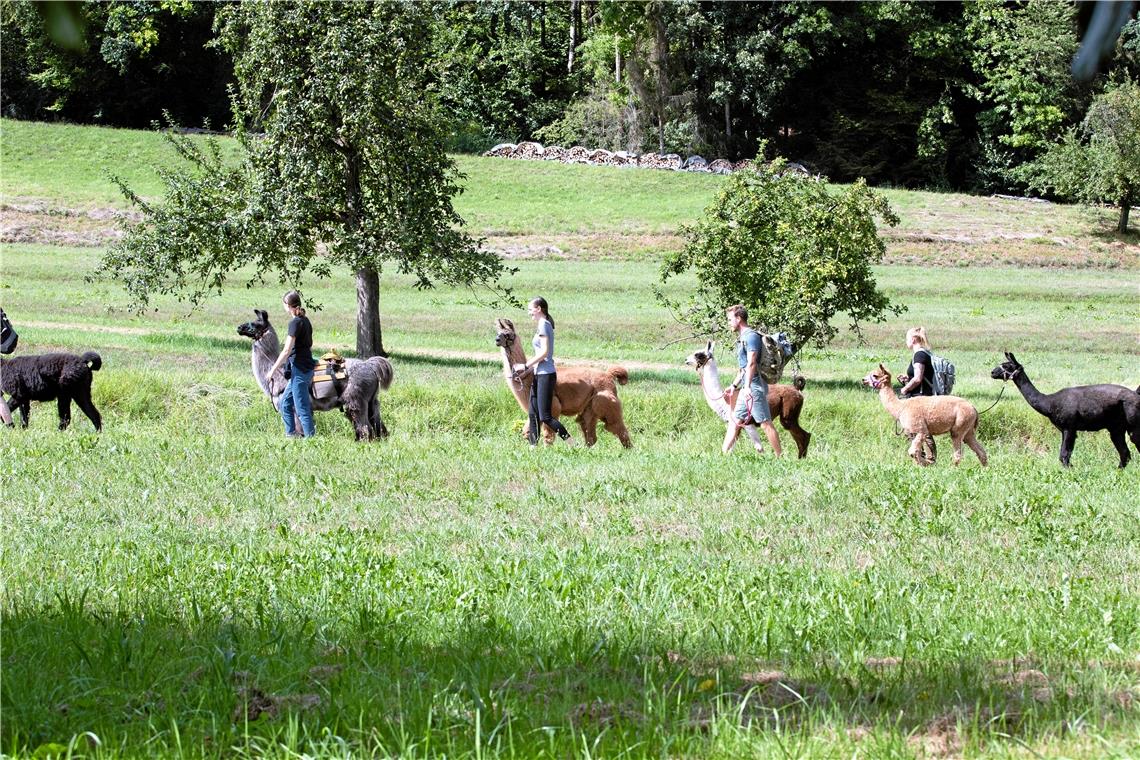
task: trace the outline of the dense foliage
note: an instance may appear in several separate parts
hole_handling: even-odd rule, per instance
[[[662,282],[691,270],[697,275],[697,285],[687,300],[671,298],[660,290],[657,298],[698,335],[711,334],[723,329],[725,307],[739,302],[749,308],[750,323],[768,332],[787,331],[798,346],[811,342],[823,346],[839,332],[833,317],[845,313],[856,333],[865,321],[882,321],[888,314],[899,312],[877,287],[870,266],[882,259],[886,249],[876,229],[877,218],[892,226],[899,221],[883,197],[860,181],[836,194],[828,191],[827,182],[788,170],[782,159],[735,173],[690,233],[688,246],[668,257],[662,271]]]
[[[1024,168],[1031,186],[1060,196],[1088,202],[1108,202],[1120,207],[1118,233],[1127,233],[1130,207],[1140,198],[1140,87],[1132,82],[1114,86],[1095,100],[1080,128],[1071,128],[1061,141],[1051,146],[1042,157]]]
[[[221,287],[238,268],[253,264],[257,277],[276,272],[283,282],[299,283],[305,275],[328,277],[334,267],[344,266],[357,274],[357,352],[364,357],[384,353],[379,320],[379,275],[386,263],[415,276],[419,288],[436,282],[494,284],[504,269],[499,258],[462,232],[451,200],[459,190],[457,169],[444,150],[445,126],[433,99],[424,95],[431,27],[419,24],[414,5],[309,3],[231,5],[222,16],[221,41],[234,57],[238,86],[234,99],[234,126],[241,149],[240,165],[232,169],[215,146],[202,152],[187,138],[170,137],[189,166],[166,174],[167,195],[161,206],[146,203],[123,186],[146,216],[105,258],[102,271],[126,282],[137,303],[144,303],[151,292],[187,292],[194,301]]]
[[[751,157],[758,139],[768,139],[779,152],[837,180],[988,191],[1025,189],[1018,170],[1083,119],[1090,102],[1112,80],[1140,78],[1140,23],[1128,22],[1092,82],[1075,82],[1070,69],[1081,33],[1076,4],[1037,0],[1014,3],[986,0],[965,3],[633,2],[568,0],[561,2],[444,2],[414,4],[418,24],[431,30],[429,80],[449,121],[450,150],[479,151],[498,141],[532,140],[637,151],[667,151],[735,159]],[[210,41],[210,29],[221,5],[166,1],[85,3],[87,50],[62,52],[49,43],[40,15],[23,3],[3,2],[3,112],[10,116],[141,126],[169,111],[185,126],[199,126],[206,117],[220,125],[226,112],[225,87],[232,77],[232,59]]]

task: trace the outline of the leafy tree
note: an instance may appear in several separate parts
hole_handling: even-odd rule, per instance
[[[697,276],[698,286],[686,300],[675,301],[658,289],[657,298],[697,334],[708,334],[723,330],[723,309],[738,302],[748,307],[752,323],[767,331],[786,330],[798,347],[811,342],[822,347],[838,333],[832,318],[845,313],[857,334],[863,321],[881,321],[889,313],[900,313],[877,288],[870,266],[882,259],[886,249],[876,229],[876,218],[891,226],[899,222],[885,198],[859,181],[838,193],[829,192],[826,181],[787,171],[786,161],[780,159],[733,174],[696,225],[686,230],[689,241],[683,250],[669,256],[662,267],[661,283],[691,270]]]
[[[1032,0],[1019,4],[1010,4],[994,0],[983,0],[969,6],[968,29],[972,43],[973,66],[981,77],[980,96],[990,104],[1005,131],[997,135],[1001,143],[1016,148],[1044,148],[1060,130],[1073,103],[1075,92],[1069,66],[1077,49],[1075,5],[1048,0]]]
[[[1032,188],[1089,203],[1109,202],[1120,207],[1117,231],[1122,234],[1127,233],[1131,205],[1140,199],[1140,85],[1134,82],[1123,82],[1113,86],[1094,100],[1080,128],[1071,128],[1059,143],[1052,146],[1040,158],[1026,166],[1023,173]]]
[[[334,267],[347,267],[357,275],[357,350],[361,357],[384,353],[380,320],[379,277],[385,263],[416,277],[417,285],[482,283],[494,287],[505,270],[501,260],[459,229],[463,222],[451,206],[460,176],[444,149],[445,121],[425,85],[431,29],[414,5],[398,3],[328,3],[314,2],[230,5],[222,14],[221,42],[234,56],[238,86],[232,105],[241,160],[233,167],[225,161],[216,141],[201,150],[185,138],[170,138],[189,165],[166,174],[166,202],[151,206],[123,187],[146,216],[105,258],[100,270],[123,280],[138,306],[153,292],[182,294],[196,303],[225,286],[240,266],[253,265],[256,281],[273,272],[284,283],[299,283],[305,275],[329,276]]]

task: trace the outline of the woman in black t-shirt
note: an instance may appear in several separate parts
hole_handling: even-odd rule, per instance
[[[913,352],[911,363],[908,367],[905,375],[899,375],[896,380],[903,385],[899,394],[904,398],[915,396],[934,396],[933,382],[934,374],[932,356],[932,352],[923,327],[913,327],[906,333],[906,342],[908,349]]]
[[[303,436],[307,438],[315,434],[310,388],[315,366],[312,354],[312,326],[303,307],[300,294],[294,290],[283,295],[283,305],[292,318],[288,326],[288,334],[281,352],[266,378],[266,383],[287,360],[290,370],[286,373],[289,377],[285,392],[281,399],[280,409],[287,437],[296,437],[294,415],[300,420]]]

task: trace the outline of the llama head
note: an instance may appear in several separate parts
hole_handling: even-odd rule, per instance
[[[266,310],[254,309],[256,319],[239,325],[237,329],[238,334],[252,339],[257,342],[271,327]]]
[[[879,389],[885,387],[889,387],[891,383],[891,376],[889,371],[884,365],[879,364],[878,368],[874,370],[862,379],[862,384],[875,389]]]
[[[1006,360],[991,370],[991,378],[1005,381],[1013,379],[1018,373],[1023,371],[1023,367],[1010,352],[1004,352]]]
[[[509,349],[517,339],[517,334],[514,326],[511,320],[504,318],[498,318],[496,321],[497,335],[496,333],[495,344],[497,347]]]
[[[693,367],[696,371],[700,372],[704,366],[714,359],[714,342],[710,340],[703,351],[698,350],[685,359],[685,365]]]

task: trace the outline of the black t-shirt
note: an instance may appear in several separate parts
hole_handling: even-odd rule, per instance
[[[303,372],[311,371],[316,366],[312,354],[312,325],[306,316],[296,316],[288,324],[288,335],[294,337],[293,353],[291,357],[294,367]]]
[[[918,389],[911,392],[911,395],[934,396],[933,379],[934,373],[931,353],[925,349],[918,349],[914,354],[910,366],[908,364],[907,375],[912,378],[915,376],[915,364],[921,364],[924,368],[923,378]]]

